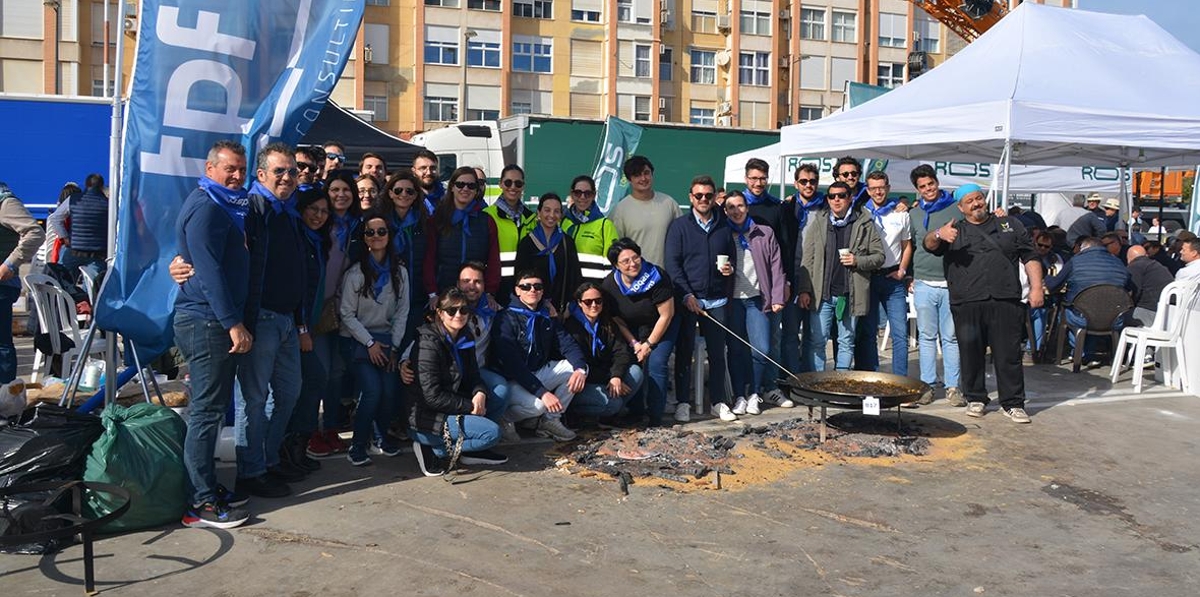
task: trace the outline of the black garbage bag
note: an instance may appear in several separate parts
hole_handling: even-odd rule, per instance
[[[66,482],[82,478],[84,464],[93,444],[104,431],[99,417],[50,404],[38,404],[24,411],[17,424],[0,428],[0,488],[50,481]],[[0,498],[0,536],[18,535],[46,528],[39,521],[46,513],[67,513],[70,505],[65,499],[45,505],[52,492],[34,492]],[[0,553],[17,553],[38,554],[55,553],[69,542],[64,540],[13,546],[0,546]]]

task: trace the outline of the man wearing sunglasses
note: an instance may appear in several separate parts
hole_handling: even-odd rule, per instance
[[[849,185],[852,202],[852,207],[856,209],[860,207],[869,199],[865,184],[862,183],[862,164],[852,156],[845,156],[837,160],[834,168],[835,180]]]
[[[804,350],[812,371],[825,371],[826,343],[835,333],[837,341],[835,364],[836,370],[849,370],[854,356],[856,322],[867,314],[872,274],[883,265],[884,255],[879,235],[868,211],[851,207],[853,202],[850,185],[839,181],[831,184],[826,195],[827,206],[814,213],[805,233],[797,277],[800,308],[810,310],[808,337]]]
[[[297,181],[298,185],[313,185],[321,181],[320,172],[322,160],[318,161],[308,148],[297,148],[294,157],[298,173]]]
[[[784,207],[791,216],[784,219],[789,228],[793,246],[790,253],[785,254],[785,269],[792,283],[792,292],[782,313],[780,353],[782,364],[795,374],[810,371],[810,360],[801,358],[802,347],[807,340],[809,311],[800,307],[796,290],[798,274],[797,265],[801,261],[803,248],[802,239],[812,214],[827,205],[825,195],[819,192],[820,171],[816,163],[802,163],[793,173],[795,193],[785,200]]]
[[[339,141],[332,140],[324,143],[323,148],[325,152],[324,168],[323,170],[325,177],[330,177],[335,172],[343,167],[346,158],[345,151],[345,146]]]

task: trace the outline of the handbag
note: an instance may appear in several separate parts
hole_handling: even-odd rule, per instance
[[[330,300],[325,302],[318,318],[313,327],[314,333],[319,334],[331,333],[337,331],[340,327],[340,318],[338,308],[340,302],[336,296]]]

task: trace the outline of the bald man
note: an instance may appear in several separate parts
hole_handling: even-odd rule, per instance
[[[1159,298],[1163,289],[1174,280],[1174,276],[1165,266],[1148,256],[1145,249],[1139,245],[1133,245],[1128,248],[1127,257],[1128,270],[1135,289],[1134,295],[1135,301],[1134,319],[1145,327],[1153,322]]]

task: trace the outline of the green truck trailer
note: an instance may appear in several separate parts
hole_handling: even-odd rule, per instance
[[[489,178],[489,196],[494,198],[499,192],[496,182],[504,165],[514,163],[521,165],[526,173],[526,200],[533,203],[540,194],[552,191],[566,198],[571,180],[579,174],[593,174],[605,130],[604,121],[526,115],[520,115],[493,121],[467,121],[413,136],[412,142],[430,149],[439,155],[443,179],[457,166],[482,167]],[[635,123],[644,128],[636,154],[648,157],[655,166],[655,188],[673,196],[684,206],[688,206],[687,195],[691,178],[701,174],[711,175],[720,185],[727,155],[778,141],[778,132],[656,123]]]

